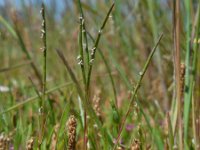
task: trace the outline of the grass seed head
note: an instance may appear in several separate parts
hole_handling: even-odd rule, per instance
[[[59,124],[56,124],[54,128],[54,130],[53,134],[51,138],[51,143],[50,148],[51,150],[55,150],[56,148],[57,141],[58,137],[58,133],[60,126]]]
[[[76,119],[74,115],[71,115],[69,118],[68,123],[67,121],[68,136],[68,150],[75,150],[76,140],[76,131],[77,123]]]
[[[33,150],[34,140],[32,136],[27,142],[26,145],[26,150]]]
[[[93,103],[93,107],[95,112],[98,117],[102,116],[101,115],[100,101],[100,95],[99,97],[100,93],[99,91],[95,96],[94,94]]]
[[[0,134],[0,150],[5,150],[9,148],[9,146],[11,139],[7,136],[3,135],[5,134]]]
[[[140,150],[140,144],[139,140],[135,139],[134,140],[132,144],[130,149],[133,150]]]

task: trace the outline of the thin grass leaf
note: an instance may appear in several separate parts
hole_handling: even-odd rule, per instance
[[[93,64],[95,57],[96,50],[98,47],[99,42],[101,37],[102,32],[106,24],[110,14],[111,13],[114,6],[114,3],[113,3],[110,8],[102,25],[100,29],[97,37],[95,41],[95,43],[92,49],[90,62],[88,74],[87,79],[87,92],[90,92],[88,91],[90,86],[91,74],[93,66]]]
[[[17,38],[17,36],[15,31],[13,27],[0,15],[0,22],[4,25],[14,38]]]
[[[188,146],[188,136],[189,122],[190,114],[191,102],[193,90],[193,85],[195,85],[195,79],[197,67],[197,59],[198,55],[197,50],[198,52],[199,45],[198,43],[194,43],[193,50],[194,50],[192,66],[192,74],[190,74],[190,67],[191,43],[190,39],[191,34],[190,27],[190,10],[191,12],[190,6],[190,2],[185,1],[185,5],[187,12],[187,48],[185,61],[186,65],[185,84],[186,90],[185,88],[184,101],[184,143],[187,148]],[[199,2],[196,19],[197,21],[194,28],[196,29],[195,33],[195,39],[199,39],[200,23],[200,4]]]
[[[0,73],[2,73],[14,70],[15,69],[17,69],[23,67],[32,63],[31,61],[28,61],[23,63],[15,65],[14,65],[10,67],[2,68],[0,69]]]
[[[82,33],[84,37],[85,47],[86,56],[87,68],[89,66],[90,56],[89,57],[88,42],[86,30],[85,20],[83,11],[82,6],[82,4],[80,0],[78,0],[78,6],[80,13],[80,18],[82,18],[81,25],[83,25],[79,28],[83,30],[80,30],[81,38],[82,39]],[[79,42],[81,42],[80,47],[81,45],[82,51],[83,49],[83,43],[82,42],[84,41],[80,40]]]
[[[18,104],[15,105],[1,112],[0,115],[4,115],[2,114],[12,111],[21,107],[25,105],[38,99],[39,98],[37,94],[36,96],[34,96],[23,101],[18,103]],[[67,82],[65,83],[60,85],[46,91],[45,93],[46,95],[53,92],[65,87],[71,85],[73,85],[73,82]],[[39,95],[42,96],[42,94]]]
[[[132,105],[138,90],[141,84],[141,82],[146,72],[150,62],[155,52],[157,47],[161,40],[163,36],[163,35],[162,33],[158,40],[155,46],[152,50],[147,59],[141,72],[139,73],[140,77],[134,89],[133,90],[129,105],[128,104],[128,109],[121,123],[121,124],[118,134],[117,138],[116,143],[113,149],[115,150],[117,146],[120,139],[121,135],[123,129],[127,118],[130,113],[131,107]]]
[[[117,109],[117,94],[115,86],[114,79],[113,79],[110,66],[107,61],[101,49],[97,48],[98,52],[99,52],[100,56],[102,59],[106,67],[107,72],[108,72],[112,87],[115,100],[115,104],[114,102],[113,105],[114,103]],[[89,32],[87,32],[87,33],[93,42],[94,44],[95,40]]]

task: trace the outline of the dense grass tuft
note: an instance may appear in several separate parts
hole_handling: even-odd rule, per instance
[[[200,4],[198,0],[172,1],[168,0],[164,1],[145,0],[125,1],[120,0],[110,1],[87,1],[81,0],[60,2],[51,0],[35,3],[30,3],[22,0],[15,5],[6,1],[0,5],[0,40],[1,46],[0,59],[0,149],[39,149],[43,150],[47,149],[92,150],[112,150],[169,149],[200,149],[200,91],[200,53],[199,49],[200,39]],[[59,13],[61,9],[61,4],[64,9]]]

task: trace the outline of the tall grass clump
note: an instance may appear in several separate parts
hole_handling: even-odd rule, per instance
[[[111,1],[91,1],[77,0],[73,1],[63,0],[58,1],[50,0],[34,2],[21,0],[15,4],[8,1],[0,2],[0,39],[1,43],[0,60],[0,149],[61,150],[65,149],[76,150],[119,150],[162,149],[198,150],[200,146],[200,113],[199,109],[200,103],[200,58],[199,48],[200,40],[199,34],[200,18],[200,4],[198,0],[188,1],[190,0],[162,1],[147,0],[123,1],[119,0]]]

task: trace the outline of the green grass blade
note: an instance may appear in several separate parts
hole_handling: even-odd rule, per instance
[[[190,41],[191,37],[191,28],[190,30],[191,21],[190,16],[191,18],[190,1],[186,0],[184,2],[186,10],[186,49],[185,64],[186,68],[185,73],[185,84],[184,101],[184,144],[186,148],[187,144],[188,130],[189,118],[190,114],[191,100],[192,88],[190,86],[191,82],[190,77],[190,70],[191,64],[190,66],[191,50],[191,45]]]
[[[25,105],[34,101],[38,99],[39,98],[37,94],[36,96],[34,96],[23,101],[18,103],[18,104],[15,105],[1,112],[0,115],[4,115],[3,114],[14,110],[24,106]],[[73,84],[73,82],[67,82],[65,83],[60,85],[46,91],[45,95],[46,93],[46,95],[53,92],[65,87]],[[42,96],[42,94],[39,95]]]
[[[13,27],[0,15],[0,22],[4,25],[14,38],[17,38],[17,36],[15,31]]]

